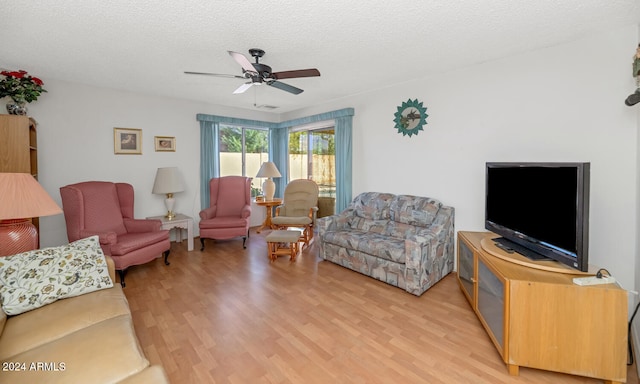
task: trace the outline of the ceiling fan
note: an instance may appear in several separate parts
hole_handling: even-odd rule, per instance
[[[283,79],[309,77],[320,76],[320,72],[316,68],[311,69],[293,70],[289,71],[273,72],[270,66],[259,63],[259,59],[264,56],[265,51],[257,48],[249,49],[250,55],[255,58],[255,63],[251,63],[244,54],[228,51],[229,55],[242,67],[242,75],[234,75],[186,71],[183,73],[187,74],[206,75],[210,76],[245,79],[250,81],[243,84],[232,93],[236,94],[243,93],[252,86],[265,84],[296,95],[302,93],[304,90],[279,81]]]

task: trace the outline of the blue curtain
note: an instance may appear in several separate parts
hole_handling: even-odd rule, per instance
[[[219,129],[219,123],[211,121],[200,121],[200,133],[201,137],[200,144],[200,185],[201,205],[202,209],[209,207],[209,180],[219,176],[219,165],[217,161]]]
[[[283,177],[274,180],[276,187],[276,196],[282,196],[285,187],[288,182],[288,128],[323,121],[334,120],[336,145],[336,212],[340,212],[346,208],[352,199],[352,121],[354,113],[354,108],[345,108],[343,109],[277,123],[203,114],[197,114],[197,119],[201,125],[201,203],[203,208],[209,207],[209,196],[208,185],[210,178],[219,176],[219,164],[217,163],[219,123],[244,126],[269,128],[270,133],[269,146],[269,157],[276,165]]]
[[[276,187],[275,196],[283,196],[284,190],[288,181],[288,130],[280,128],[270,128],[269,147],[269,157],[275,164],[282,176],[282,177],[274,179]]]
[[[340,117],[335,119],[335,148],[336,153],[335,157],[336,173],[336,203],[335,208],[337,213],[341,212],[348,206],[352,199],[352,115],[345,117]]]

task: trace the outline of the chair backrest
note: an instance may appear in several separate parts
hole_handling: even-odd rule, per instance
[[[309,215],[309,210],[314,207],[317,207],[319,191],[318,185],[314,181],[305,179],[298,179],[290,181],[285,188],[283,202],[280,212],[281,216],[297,217]]]
[[[60,189],[69,242],[81,239],[80,230],[86,230],[100,232],[112,231],[119,235],[126,233],[123,217],[133,217],[133,187],[129,184],[98,181],[90,181],[65,186]]]
[[[241,216],[242,209],[246,206],[250,206],[251,202],[251,184],[252,178],[240,176],[225,176],[218,178],[214,178],[210,180],[210,206],[216,206],[216,216],[220,217]]]

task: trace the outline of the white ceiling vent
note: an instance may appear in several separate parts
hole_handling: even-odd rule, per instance
[[[254,107],[259,108],[267,109],[271,110],[279,108],[277,106],[269,105],[261,104],[263,105],[257,105]]]

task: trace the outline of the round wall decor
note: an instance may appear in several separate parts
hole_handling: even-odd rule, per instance
[[[395,128],[401,133],[410,137],[415,134],[416,136],[426,123],[426,119],[428,116],[426,112],[426,107],[423,107],[423,103],[418,101],[417,99],[413,100],[409,99],[397,107],[397,111],[395,114],[394,122],[396,123]]]

